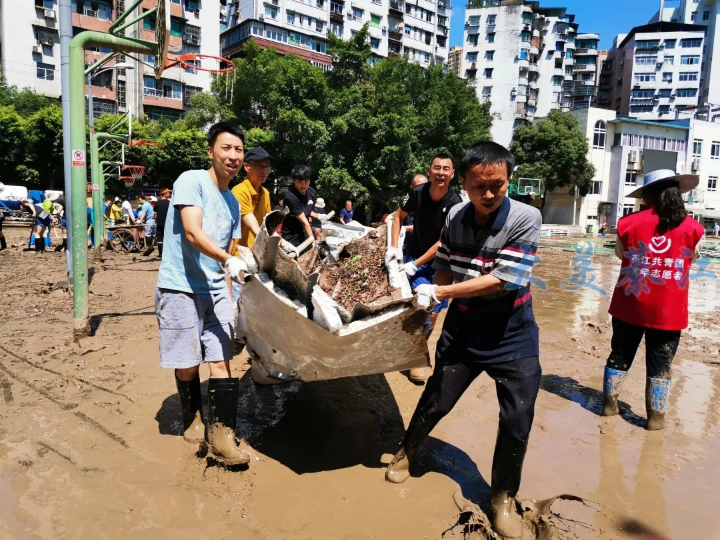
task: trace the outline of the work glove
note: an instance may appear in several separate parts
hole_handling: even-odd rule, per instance
[[[432,310],[436,305],[440,303],[436,295],[436,291],[437,285],[427,284],[421,284],[415,290],[415,296],[413,302],[413,304],[416,308],[428,311]]]
[[[407,276],[410,277],[414,277],[418,270],[418,268],[413,260],[403,265],[403,269]]]
[[[317,218],[322,224],[330,220],[326,214],[318,214],[317,217]]]
[[[295,260],[298,256],[297,248],[289,242],[288,242],[283,239],[280,245],[281,249],[289,256]]]
[[[394,247],[388,247],[385,258],[385,263],[386,267],[389,267],[391,261],[397,259],[398,261],[402,261],[403,255],[402,249]]]
[[[242,282],[240,275],[242,273],[248,273],[248,267],[246,263],[237,257],[232,256],[225,262],[224,266],[230,278],[238,283]]]

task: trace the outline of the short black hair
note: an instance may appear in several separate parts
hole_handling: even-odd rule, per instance
[[[310,166],[304,165],[295,165],[291,172],[291,176],[293,181],[298,180],[310,180],[312,176],[312,172]]]
[[[431,166],[435,159],[449,159],[452,163],[454,169],[455,165],[454,158],[449,153],[445,152],[440,152],[435,154],[431,160]]]
[[[459,176],[464,177],[467,171],[472,167],[478,164],[487,165],[502,163],[506,165],[507,169],[508,179],[511,179],[515,166],[515,161],[511,152],[503,146],[494,142],[481,142],[475,144],[466,150],[460,162],[459,169]]]
[[[141,195],[138,196],[138,199],[147,200],[146,196],[141,194]]]
[[[225,121],[221,121],[211,126],[207,135],[208,146],[213,147],[218,136],[223,133],[229,133],[240,138],[243,143],[243,147],[245,144],[245,133],[238,125]]]

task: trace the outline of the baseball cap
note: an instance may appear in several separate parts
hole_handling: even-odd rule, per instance
[[[172,194],[171,193],[171,190],[167,188],[165,188],[159,193],[163,196]]]
[[[268,158],[269,159],[271,157],[267,151],[260,147],[256,147],[258,148],[253,148],[247,151],[244,156],[244,161],[246,162],[256,160],[260,160]]]

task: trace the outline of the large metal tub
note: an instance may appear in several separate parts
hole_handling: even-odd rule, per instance
[[[243,284],[241,305],[247,326],[246,339],[252,362],[252,375],[256,382],[268,384],[298,380],[305,382],[384,373],[412,368],[429,366],[429,356],[424,329],[427,313],[414,307],[405,287],[398,291],[396,299],[381,305],[356,305],[351,320],[336,333],[331,333],[282,301],[255,275],[250,275]],[[312,311],[310,297],[318,275],[307,276],[291,258],[278,248],[279,238],[271,236],[264,225],[252,249],[261,271],[265,273],[294,300],[298,300]],[[266,222],[274,220],[271,213]]]

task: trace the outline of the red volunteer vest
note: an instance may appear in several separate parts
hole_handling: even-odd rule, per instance
[[[661,235],[656,232],[660,219],[650,208],[621,218],[618,223],[618,240],[622,242],[625,252],[619,278],[613,296],[609,311],[612,316],[630,324],[662,330],[682,330],[688,327],[688,295],[691,267],[695,247],[704,233],[704,228],[689,216],[676,228]]]

